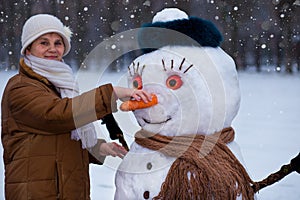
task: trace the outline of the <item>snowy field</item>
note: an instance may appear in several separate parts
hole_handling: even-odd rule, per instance
[[[236,140],[240,145],[247,168],[254,181],[261,180],[271,173],[276,171],[284,164],[289,163],[290,159],[297,155],[300,150],[300,125],[299,121],[300,113],[300,74],[288,75],[267,70],[259,74],[250,70],[246,72],[239,72],[240,84],[242,95],[242,101],[239,113],[233,124],[236,132]],[[92,200],[109,200],[113,199],[114,193],[114,178],[115,170],[121,159],[115,158],[108,158],[103,166],[91,165],[90,176],[91,174],[91,196]],[[281,181],[260,191],[257,197],[262,200],[300,200],[300,175],[294,172]],[[132,135],[138,128],[131,114],[118,112],[115,116],[124,132],[127,142],[132,141]],[[0,71],[0,99],[4,88],[9,77],[16,72],[10,72]],[[113,83],[126,86],[123,75],[109,75],[104,75],[100,82],[107,82],[114,77],[118,77]],[[0,158],[0,198],[4,199],[3,190],[4,177],[3,160]],[[94,80],[95,73],[82,72],[78,78],[81,83],[85,80]],[[86,81],[84,88],[95,86],[94,82]],[[2,155],[2,148],[0,148],[0,154]],[[98,128],[104,131],[103,127]]]

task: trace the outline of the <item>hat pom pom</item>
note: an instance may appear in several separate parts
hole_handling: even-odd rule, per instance
[[[69,40],[71,39],[73,33],[70,28],[71,27],[65,26],[62,28],[64,29],[64,33]]]
[[[189,18],[187,14],[183,11],[182,11],[177,8],[166,8],[156,14],[153,18],[152,23],[159,22],[165,22],[175,20],[183,19],[187,19]]]

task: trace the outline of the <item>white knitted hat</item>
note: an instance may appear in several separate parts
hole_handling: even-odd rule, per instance
[[[38,14],[29,18],[25,23],[23,27],[21,39],[22,45],[21,54],[24,55],[25,53],[25,49],[35,40],[44,34],[53,32],[59,34],[63,39],[64,44],[65,46],[65,50],[63,56],[67,55],[69,53],[71,46],[70,42],[72,33],[69,27],[64,26],[62,22],[56,17],[48,14]]]

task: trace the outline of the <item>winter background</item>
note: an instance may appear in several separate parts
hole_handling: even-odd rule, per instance
[[[290,162],[290,159],[297,155],[300,151],[300,125],[299,121],[300,107],[300,78],[299,73],[291,74],[280,73],[274,71],[274,67],[264,67],[262,72],[258,73],[250,68],[246,71],[240,71],[239,76],[242,99],[239,113],[234,122],[233,126],[236,132],[236,140],[239,144],[249,173],[254,181],[261,180],[271,173],[276,172],[282,165]],[[114,183],[115,170],[122,159],[108,157],[103,166],[90,165],[91,189],[91,200],[113,200],[115,188]],[[300,195],[299,187],[300,185],[300,175],[294,172],[281,181],[261,190],[257,196],[260,200],[300,200]],[[94,70],[81,72],[77,77],[82,89],[87,89],[94,86],[94,81],[85,81],[99,79],[99,84],[107,82],[111,82],[115,85],[127,86],[124,80],[125,72],[106,73],[100,78]],[[121,128],[124,131],[127,142],[132,142],[132,135],[139,128],[132,114],[119,111],[114,115],[118,121]],[[8,79],[16,73],[16,71],[0,71],[0,91],[1,95]],[[0,158],[0,185],[1,189],[0,194],[0,198],[4,198],[3,192],[4,178],[3,160]],[[105,133],[101,136],[109,140],[105,127],[99,125],[99,132]],[[0,147],[0,155],[4,149]]]
[[[242,98],[240,110],[233,124],[236,132],[236,140],[239,144],[249,173],[254,181],[261,180],[271,173],[276,172],[283,164],[287,164],[300,150],[300,89],[299,56],[297,65],[289,60],[295,53],[299,52],[300,39],[299,34],[299,16],[300,0],[247,1],[225,0],[221,1],[207,0],[180,1],[172,0],[155,1],[151,0],[136,1],[128,0],[117,1],[105,0],[86,0],[70,1],[58,0],[32,1],[28,0],[16,1],[0,0],[0,99],[2,99],[2,93],[8,79],[16,73],[20,47],[21,26],[26,18],[33,14],[40,13],[51,13],[61,18],[75,33],[72,40],[72,50],[65,60],[77,68],[88,53],[105,38],[132,28],[139,28],[141,23],[150,22],[155,12],[165,7],[174,7],[183,8],[191,15],[206,18],[217,24],[224,36],[224,48],[231,55],[235,56],[239,71],[240,86]],[[91,200],[112,200],[115,192],[114,180],[115,170],[122,159],[116,158],[107,158],[103,166],[90,165],[91,189]],[[278,183],[261,190],[257,196],[260,200],[300,200],[300,175],[294,172]],[[117,65],[113,70],[104,74],[98,74],[95,70],[96,66],[80,72],[78,78],[81,88],[85,90],[106,82],[111,82],[115,85],[126,86],[125,76],[126,71],[124,66]],[[118,111],[115,115],[128,143],[132,142],[134,134],[139,128],[132,114]],[[3,160],[0,158],[0,199],[4,199],[4,173]],[[103,137],[109,140],[105,126],[97,126]],[[292,68],[295,73],[284,73]],[[0,156],[3,152],[2,145],[0,145]],[[294,48],[296,43],[298,44],[298,49]],[[282,69],[277,67],[286,65]]]

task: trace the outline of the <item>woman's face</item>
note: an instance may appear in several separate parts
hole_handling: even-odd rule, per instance
[[[65,48],[62,37],[59,34],[55,33],[48,33],[41,36],[32,43],[26,50],[26,55],[30,55],[30,54],[37,57],[45,59],[61,61],[64,53]]]

